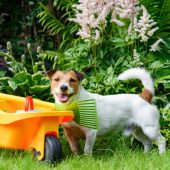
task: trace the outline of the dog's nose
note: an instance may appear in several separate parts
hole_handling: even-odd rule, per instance
[[[63,92],[67,90],[68,88],[69,87],[65,85],[61,85],[60,88]]]

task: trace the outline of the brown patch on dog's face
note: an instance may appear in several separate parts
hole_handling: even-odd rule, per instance
[[[51,75],[50,73],[51,85],[51,90],[55,98],[56,102],[64,103],[68,102],[70,98],[78,93],[79,91],[80,80],[75,71],[72,70],[67,72],[60,71],[56,71]]]

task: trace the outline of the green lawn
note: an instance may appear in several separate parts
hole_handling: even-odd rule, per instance
[[[118,136],[114,136],[110,137],[105,137],[98,139],[94,149],[94,156],[86,156],[82,155],[78,156],[73,156],[69,150],[68,144],[64,141],[62,141],[63,150],[64,154],[64,160],[56,165],[51,166],[42,162],[39,162],[34,159],[33,158],[30,152],[17,151],[13,150],[6,150],[0,149],[0,170],[46,170],[50,169],[51,170],[55,169],[64,170],[139,170],[153,170],[151,169],[158,170],[170,170],[170,153],[169,149],[164,155],[159,155],[157,151],[157,147],[153,147],[153,148],[149,153],[145,154],[143,153],[143,149],[141,145],[134,140],[133,145],[131,145],[131,140]]]

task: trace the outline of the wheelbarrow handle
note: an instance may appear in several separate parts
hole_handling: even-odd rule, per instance
[[[33,100],[32,96],[27,96],[25,102],[25,111],[32,110],[34,110]]]

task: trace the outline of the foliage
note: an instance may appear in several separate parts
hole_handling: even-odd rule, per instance
[[[44,76],[45,70],[44,60],[37,54],[37,60],[39,61],[35,61],[35,59],[33,59],[33,52],[31,46],[31,44],[28,44],[28,55],[27,57],[31,59],[31,68],[25,66],[28,66],[26,59],[26,55],[21,57],[21,62],[16,61],[15,57],[13,56],[12,49],[10,42],[7,43],[8,52],[6,53],[0,52],[0,56],[4,56],[8,66],[8,69],[12,75],[12,77],[6,76],[5,77],[5,72],[0,72],[0,75],[2,74],[2,77],[0,76],[0,92],[7,93],[20,96],[26,96],[30,95],[34,97],[35,98],[37,98],[48,101],[53,101],[50,95],[50,82],[48,78]],[[27,61],[30,62],[30,60]]]
[[[169,13],[170,5],[170,1],[168,0],[157,1],[155,0],[141,0],[141,2],[145,5],[152,16],[158,24],[159,25],[159,29],[157,35],[157,36],[164,37],[168,37],[169,39],[170,33],[168,30],[170,29],[170,11]]]
[[[41,73],[30,74],[26,72],[22,71],[23,72],[18,73],[14,76],[12,78],[8,77],[4,77],[0,78],[0,90],[1,92],[15,95],[24,96],[24,97],[30,95],[34,97],[34,98],[38,98],[40,99],[49,101],[50,99],[50,95],[49,97],[50,91],[50,87],[49,80],[46,76],[45,78]]]
[[[57,32],[61,32],[64,28],[65,30],[65,26],[51,14],[47,7],[46,7],[41,3],[39,3],[39,4],[41,11],[37,16],[39,18],[39,22],[43,25],[44,30],[47,29],[51,30],[49,32],[49,34],[53,35],[59,33]],[[46,22],[47,21],[49,22]]]
[[[169,130],[170,126],[170,103],[168,103],[165,107],[160,109],[160,110],[162,114],[162,124],[163,128],[162,129],[162,133],[166,135],[165,136],[169,141],[170,137],[170,128]]]
[[[39,3],[39,5],[38,9],[41,11],[37,16],[39,20],[39,22],[43,27],[44,30],[47,30],[49,35],[53,35],[60,34],[62,35],[62,43],[58,45],[61,47],[59,48],[63,47],[63,48],[69,45],[72,40],[73,36],[71,35],[78,29],[77,25],[76,25],[68,20],[68,17],[72,16],[73,10],[71,7],[71,5],[75,2],[69,0],[61,1],[55,0],[54,2],[54,6],[57,6],[58,13],[61,13],[59,17],[54,16],[48,8],[41,3]],[[62,14],[62,11],[64,11],[64,14]]]
[[[46,36],[42,36],[41,32],[40,31],[40,27],[38,23],[37,25],[36,17],[35,17],[39,11],[36,7],[37,1],[35,0],[28,0],[22,1],[14,0],[10,2],[8,1],[1,1],[0,4],[0,12],[1,10],[0,19],[0,51],[2,47],[5,51],[5,45],[7,41],[11,41],[13,44],[13,53],[17,59],[24,52],[23,48],[28,42],[33,43],[38,43],[44,41],[45,38],[46,40]],[[41,2],[46,3],[46,0],[42,0],[38,1]]]
[[[6,61],[7,65],[11,66],[9,68],[9,70],[14,74],[15,74],[21,71],[26,71],[26,69],[23,65],[22,63],[16,61],[15,57],[13,56],[11,44],[10,42],[7,42],[7,47],[8,51],[7,53],[5,52],[0,52],[0,56],[4,57]]]
[[[126,82],[119,82],[115,79],[119,73],[129,68],[134,67],[146,67],[147,70],[150,71],[155,80],[155,87],[159,89],[158,95],[161,95],[155,98],[155,102],[161,106],[166,105],[169,100],[169,96],[168,92],[169,88],[169,74],[168,70],[170,65],[169,58],[169,52],[170,50],[169,45],[170,40],[166,38],[166,36],[161,37],[167,44],[162,44],[162,48],[158,51],[152,52],[148,50],[152,44],[154,40],[158,37],[160,32],[164,32],[167,36],[170,32],[166,29],[160,30],[164,27],[168,28],[169,22],[164,23],[163,27],[160,25],[162,24],[161,19],[166,18],[167,14],[168,5],[167,1],[156,2],[155,0],[150,1],[141,1],[147,8],[157,22],[158,26],[161,27],[158,33],[157,33],[151,37],[147,44],[141,43],[135,33],[130,36],[128,34],[127,25],[121,27],[115,24],[106,23],[107,24],[99,39],[96,41],[89,39],[84,40],[81,38],[75,37],[72,41],[71,46],[69,46],[63,51],[59,50],[56,52],[45,51],[41,53],[44,57],[52,60],[54,64],[53,69],[54,67],[66,70],[70,69],[74,69],[85,72],[88,76],[83,81],[83,85],[89,90],[93,92],[97,92],[103,94],[110,94],[126,92],[130,92],[139,93],[142,87],[137,85],[138,82],[134,81],[129,84]],[[65,16],[67,21],[74,16],[73,8],[71,7],[73,3],[68,0],[60,1],[54,0],[54,4],[59,8],[56,9],[62,9],[70,14]],[[155,8],[148,8],[151,6],[155,6]],[[48,20],[44,20],[44,22],[49,22]],[[75,25],[78,23],[74,23]]]
[[[35,54],[30,43],[27,44],[27,53],[26,55],[24,54],[21,55],[20,62],[16,60],[16,58],[13,53],[12,48],[12,46],[10,42],[7,42],[7,52],[0,52],[0,56],[4,57],[5,60],[9,71],[14,75],[22,71],[27,72],[34,73],[38,73],[36,72],[40,70],[39,69],[43,72],[47,71],[46,70],[44,64],[44,59],[39,56],[37,51],[35,56]],[[37,49],[40,53],[41,50],[41,47],[39,46],[38,45]],[[31,62],[31,66],[30,64],[27,64]]]

